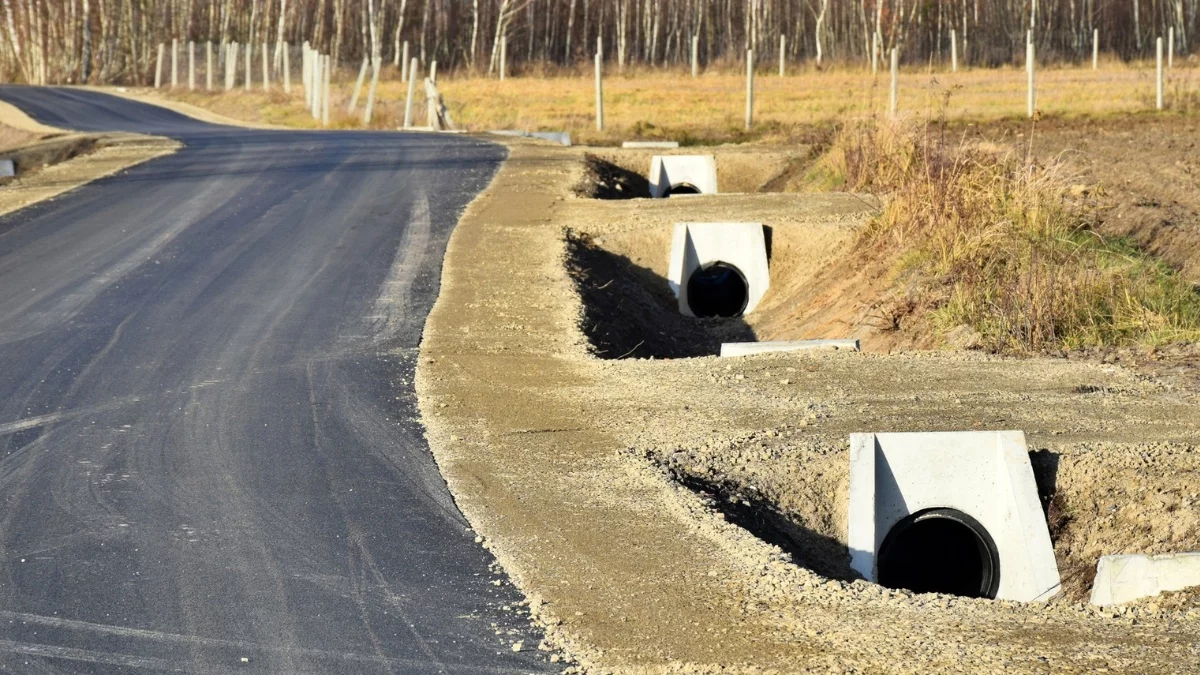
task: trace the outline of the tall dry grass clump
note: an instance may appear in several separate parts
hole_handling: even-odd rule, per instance
[[[946,138],[945,124],[898,124],[874,120],[843,128],[820,166],[827,180],[841,183],[845,189],[887,194],[886,209],[860,236],[860,253],[890,263],[895,280],[917,307],[928,327],[941,334],[964,325],[976,330],[982,346],[998,350],[1020,351],[1139,344],[1149,345],[1200,339],[1200,293],[1168,267],[1122,241],[1105,238],[1091,228],[1087,209],[1075,206],[1061,166],[1039,166],[1014,153]]]

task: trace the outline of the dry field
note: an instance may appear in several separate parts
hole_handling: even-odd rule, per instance
[[[568,130],[579,144],[610,144],[634,138],[677,140],[687,145],[753,140],[786,141],[806,134],[813,126],[825,126],[850,118],[884,114],[888,103],[888,75],[845,69],[819,72],[805,68],[782,78],[765,68],[756,75],[755,129],[744,130],[744,74],[706,73],[695,79],[680,71],[641,70],[608,74],[605,81],[606,130],[595,131],[593,81],[588,73],[534,77],[513,76],[502,82],[492,78],[441,74],[438,85],[457,125],[473,132],[493,129]],[[925,69],[905,69],[900,76],[900,107],[906,115],[937,116],[944,110],[949,120],[980,122],[1021,118],[1025,110],[1025,73],[1021,67],[951,73]],[[1061,67],[1038,72],[1038,108],[1046,115],[1063,118],[1116,116],[1154,109],[1153,63],[1104,63],[1098,72],[1085,67]],[[171,96],[241,120],[301,127],[320,126],[304,108],[297,77],[290,96],[284,94],[276,81],[270,94],[258,90],[209,93],[178,90]],[[1200,66],[1181,59],[1168,77],[1167,106],[1176,113],[1200,110]],[[390,66],[382,74],[373,128],[394,128],[402,122],[406,87]],[[360,99],[356,115],[346,113],[357,73],[344,68],[334,77],[331,127],[360,126],[365,93]],[[414,123],[424,125],[424,92],[418,87]]]

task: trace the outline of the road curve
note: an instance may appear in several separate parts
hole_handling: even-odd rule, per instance
[[[4,86],[0,96],[43,123],[86,131],[132,131],[176,137],[185,149],[0,219],[0,672],[502,673],[540,671],[548,667],[531,648],[538,638],[506,607],[520,595],[491,569],[492,562],[453,503],[424,442],[412,381],[421,328],[437,293],[444,246],[461,210],[490,180],[504,156],[503,148],[468,139],[387,133],[258,131],[210,125],[160,108],[89,91]],[[511,643],[524,639],[526,651],[513,653]]]

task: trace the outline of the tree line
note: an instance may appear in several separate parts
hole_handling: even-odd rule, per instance
[[[570,67],[586,65],[598,47],[615,67],[668,67],[690,63],[693,47],[703,65],[742,63],[749,48],[764,62],[775,62],[782,48],[791,62],[806,61],[818,66],[867,61],[872,53],[897,48],[904,63],[940,62],[949,59],[951,40],[957,40],[961,62],[985,67],[1021,61],[1030,29],[1041,61],[1079,61],[1091,55],[1094,30],[1099,29],[1101,50],[1127,60],[1152,55],[1156,38],[1173,28],[1177,53],[1189,54],[1200,23],[1197,0],[0,0],[4,15],[0,49],[0,77],[9,82],[146,84],[153,81],[158,45],[172,40],[260,45],[308,42],[340,63],[370,56],[399,66],[407,42],[412,56],[424,63],[437,60],[440,69],[495,73],[502,53],[513,73],[529,68]]]

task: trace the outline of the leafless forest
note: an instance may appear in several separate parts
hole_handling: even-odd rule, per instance
[[[819,66],[867,61],[876,35],[879,49],[898,48],[906,64],[948,60],[951,40],[958,39],[961,57],[969,65],[985,66],[1016,62],[1023,57],[1027,31],[1032,26],[1041,61],[1075,61],[1091,56],[1093,29],[1099,29],[1101,51],[1125,59],[1151,56],[1156,38],[1174,28],[1177,53],[1192,53],[1200,0],[1,0],[4,12],[0,76],[11,82],[146,84],[152,82],[158,44],[172,40],[261,45],[307,41],[345,63],[370,55],[398,65],[405,41],[422,62],[437,60],[442,69],[495,72],[503,42],[510,70],[580,65],[590,58],[600,38],[606,61],[616,66],[661,67],[687,63],[696,37],[700,62],[706,65],[739,62],[751,46],[759,59],[775,62],[782,42],[789,59]]]

